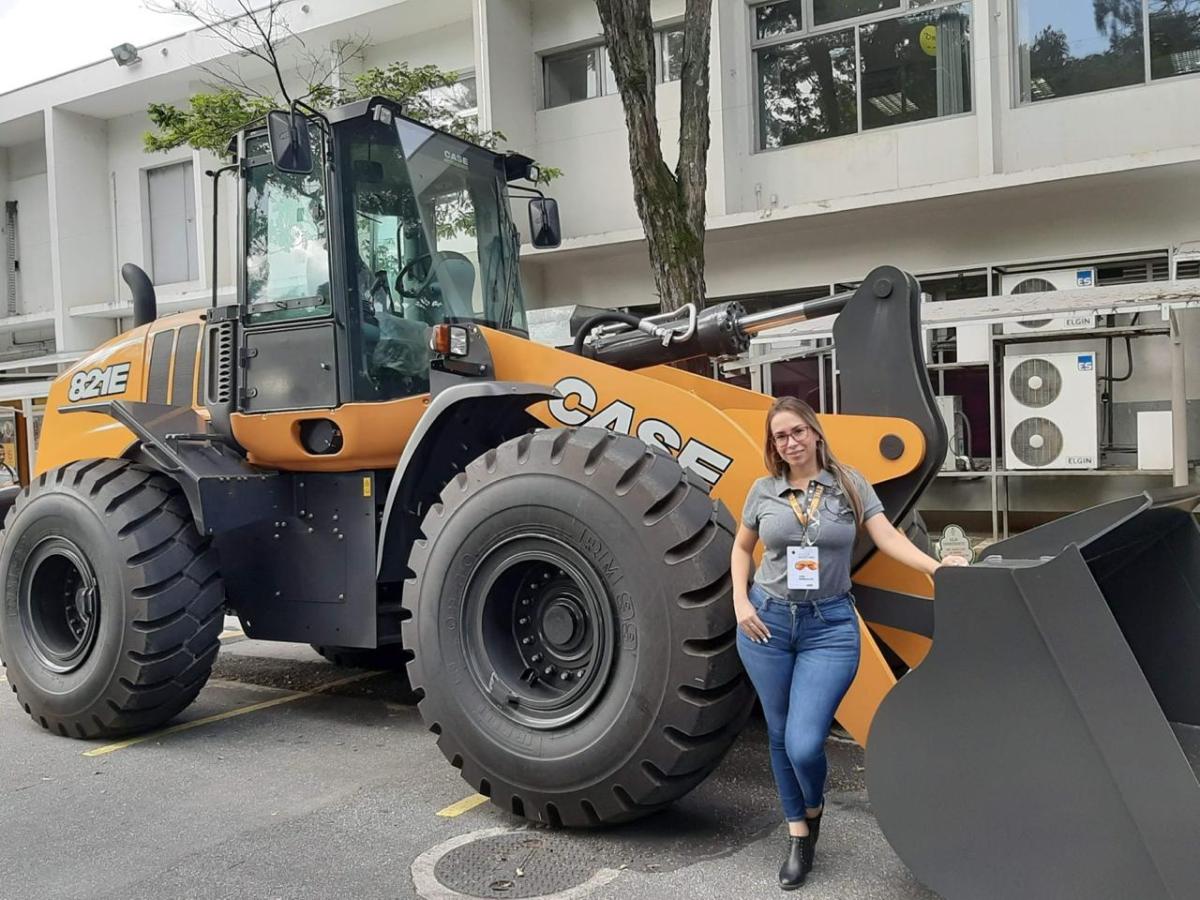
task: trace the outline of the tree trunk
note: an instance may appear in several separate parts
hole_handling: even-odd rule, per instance
[[[690,302],[702,308],[705,297],[704,257],[706,169],[710,135],[709,98],[709,59],[711,28],[711,0],[686,0],[683,57],[681,72],[681,122],[678,165],[673,173],[663,159],[656,107],[656,63],[655,40],[649,0],[596,0],[612,68],[625,111],[636,208],[647,238],[651,267],[663,312],[673,310]]]

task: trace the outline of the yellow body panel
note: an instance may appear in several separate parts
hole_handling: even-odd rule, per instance
[[[155,336],[162,332],[178,330],[189,325],[202,325],[202,311],[191,311],[163,318],[128,331],[102,345],[56,379],[50,389],[38,448],[35,476],[81,459],[122,457],[136,441],[131,431],[100,413],[68,412],[72,408],[116,400],[145,401],[148,369]],[[173,345],[169,362],[168,395],[174,390],[173,379],[175,355],[179,348]],[[199,379],[200,354],[194,356],[194,378]],[[120,382],[113,378],[114,372],[124,374]],[[207,416],[207,411],[199,407],[200,414]],[[197,339],[202,340],[203,327]]]
[[[739,519],[750,485],[764,473],[762,446],[770,397],[664,365],[628,372],[506,333],[483,328],[494,363],[496,380],[540,383],[557,388],[566,399],[532,405],[530,412],[549,427],[587,424],[628,433],[666,449],[712,484],[711,492]],[[429,403],[428,395],[376,403],[349,403],[335,409],[233,415],[233,434],[257,466],[295,471],[351,471],[394,466]],[[63,412],[71,407],[117,399],[145,401],[153,338],[161,332],[203,322],[201,312],[172,316],[133,330],[105,344],[58,379],[50,391],[38,455],[37,474],[80,459],[123,456],[136,441],[132,433],[102,413]],[[922,433],[909,421],[882,417],[823,415],[821,419],[834,452],[875,484],[910,473],[920,464],[926,450]],[[863,647],[858,675],[837,713],[838,719],[857,741],[865,744],[875,709],[895,680],[870,630],[860,623]],[[933,595],[929,578],[876,555],[856,573],[855,581],[925,597]],[[336,454],[317,456],[304,451],[299,438],[299,423],[312,418],[332,418],[343,432],[343,448]],[[877,631],[903,659],[915,665],[928,647],[928,640],[881,627]],[[880,438],[891,433],[905,442],[900,458],[888,461],[880,451]],[[201,352],[195,353],[195,383],[200,383]],[[174,392],[174,345],[171,360],[171,397]]]

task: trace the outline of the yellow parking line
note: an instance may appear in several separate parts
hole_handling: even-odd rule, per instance
[[[480,794],[476,793],[469,796],[439,811],[437,815],[441,817],[457,817],[471,810],[488,801],[488,798]]]
[[[7,679],[5,675],[0,675],[0,684],[6,683]]]
[[[318,695],[338,687],[379,675],[378,670],[357,674],[336,680],[310,691],[301,691],[172,726],[161,730],[141,735],[84,752],[84,757],[99,757],[144,742],[157,739],[205,725]]]
[[[243,631],[234,629],[230,629],[222,632],[219,636],[219,640],[224,641],[231,638],[239,637],[243,637],[245,636]]]

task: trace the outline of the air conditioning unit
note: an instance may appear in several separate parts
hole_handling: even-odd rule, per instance
[[[1097,275],[1095,267],[1078,268],[1006,274],[1001,277],[1001,292],[1006,295],[1013,295],[1095,287]],[[1003,323],[1003,333],[1008,334],[1035,332],[1040,333],[1058,331],[1086,329],[1095,327],[1095,314],[1088,312]]]
[[[1004,363],[1004,384],[1005,468],[1011,470],[1046,469],[1094,469],[1098,467],[1098,449],[1096,353],[1080,352],[1006,356]]]

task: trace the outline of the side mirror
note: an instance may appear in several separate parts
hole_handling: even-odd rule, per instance
[[[557,201],[551,198],[542,198],[530,199],[529,208],[529,221],[533,247],[548,249],[558,247],[561,243],[561,229]]]
[[[273,162],[279,172],[294,174],[311,174],[314,165],[311,138],[307,119],[298,113],[276,110],[267,115],[268,136]]]

